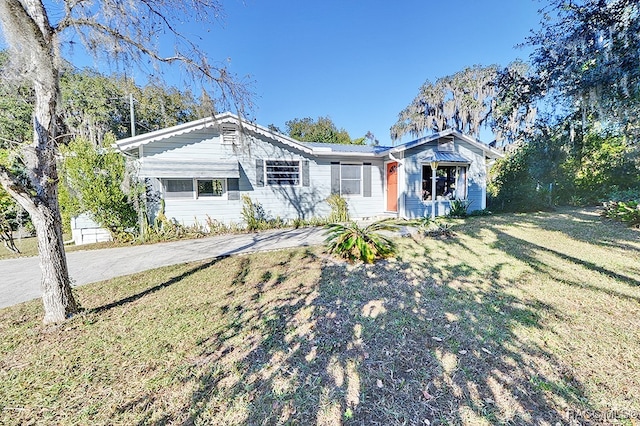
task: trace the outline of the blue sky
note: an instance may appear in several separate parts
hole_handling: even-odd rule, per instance
[[[253,117],[262,125],[274,124],[285,132],[285,121],[295,118],[329,116],[339,128],[345,128],[353,138],[363,137],[370,130],[383,145],[392,145],[388,129],[396,122],[398,113],[411,102],[424,82],[452,74],[468,66],[497,64],[503,66],[517,58],[528,59],[529,49],[515,49],[539,23],[538,9],[547,2],[538,0],[446,0],[223,0],[225,19],[210,28],[186,21],[177,27],[193,40],[215,60],[229,63],[230,70],[241,78],[250,76],[255,94]],[[94,66],[108,74],[108,68],[97,65],[77,49],[71,60],[77,67]],[[167,83],[185,90],[179,72],[163,73]],[[488,143],[493,137],[485,131],[481,136]],[[143,83],[138,72],[136,79]]]
[[[475,64],[493,64],[506,65],[516,58],[528,59],[529,49],[515,49],[539,22],[537,11],[543,4],[535,0],[425,0],[421,1],[337,0],[312,1],[274,0],[225,1],[226,16],[223,25],[208,32],[203,37],[204,46],[214,58],[230,58],[230,69],[241,76],[249,74],[255,82],[254,89],[256,93],[254,116],[260,125],[274,124],[284,130],[286,121],[294,118],[330,116],[337,125],[346,129],[353,138],[364,136],[367,131],[373,132],[382,144],[391,145],[389,129],[395,122],[398,114],[416,95],[420,86],[428,79],[433,80]]]

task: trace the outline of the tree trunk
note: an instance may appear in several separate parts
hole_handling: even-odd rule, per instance
[[[38,241],[38,247],[42,276],[41,281],[42,299],[45,313],[43,323],[50,323],[62,322],[78,311],[78,306],[72,294],[62,234],[61,219],[56,198],[52,205],[41,204],[36,207],[36,211],[31,213],[31,218],[35,228]]]
[[[44,310],[44,323],[62,322],[78,311],[78,306],[72,294],[65,253],[57,186],[59,182],[56,159],[58,136],[56,107],[59,89],[58,73],[53,63],[57,59],[51,57],[42,63],[50,66],[47,70],[41,67],[39,71],[40,79],[34,82],[35,101],[34,110],[34,144],[22,153],[31,183],[36,192],[33,209],[23,206],[29,211],[36,230],[42,275],[41,285]]]
[[[21,158],[30,184],[0,165],[0,180],[7,191],[30,214],[36,230],[42,275],[41,286],[45,314],[44,323],[62,322],[79,310],[71,290],[64,247],[57,189],[58,181],[56,158],[59,131],[56,111],[59,93],[59,68],[60,62],[58,41],[41,0],[0,0],[0,17],[2,28],[13,54],[21,58],[22,72],[25,79],[31,82],[35,97],[33,116],[33,140],[31,144],[21,147]]]
[[[41,281],[42,298],[44,307],[44,323],[55,323],[64,321],[78,311],[79,307],[73,297],[64,247],[61,219],[57,194],[57,186],[50,185],[39,190],[46,189],[46,196],[32,197],[28,191],[12,182],[6,173],[0,173],[0,181],[5,189],[29,214],[35,227],[38,244],[38,249],[42,276]],[[54,162],[53,169],[49,168],[49,174],[57,177]]]

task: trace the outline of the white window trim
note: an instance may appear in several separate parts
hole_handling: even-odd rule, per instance
[[[215,177],[208,177],[204,178],[161,178],[163,192],[163,196],[165,199],[176,200],[228,200],[228,185],[227,178]],[[167,191],[166,181],[171,180],[192,180],[192,189],[190,197],[174,197],[170,196],[171,192]],[[217,180],[222,180],[223,186],[223,194],[220,196],[210,196],[206,195],[202,196],[198,196],[198,186],[197,188],[198,181]]]
[[[363,164],[365,163],[357,162],[340,162],[340,195],[344,197],[350,198],[355,197],[363,197],[364,189],[364,182],[363,173],[364,175]],[[343,194],[342,187],[342,180],[343,182],[342,173],[342,165],[351,165],[360,167],[360,186],[358,194]],[[346,179],[354,181],[357,179]]]
[[[194,188],[195,183],[193,179],[189,178],[161,178],[163,197],[164,199],[179,200],[194,199],[195,195],[195,186]],[[191,197],[183,196],[170,196],[175,192],[171,191],[171,192],[167,190],[167,181],[172,180],[191,180],[192,184]],[[184,191],[185,194],[188,191]]]
[[[269,158],[263,160],[263,181],[265,187],[276,187],[280,186],[293,187],[302,187],[302,159],[284,159],[280,158],[280,159]],[[268,174],[267,167],[268,169],[267,162],[273,162],[276,161],[297,162],[298,166],[298,184],[294,185],[286,184],[274,184],[268,183]]]

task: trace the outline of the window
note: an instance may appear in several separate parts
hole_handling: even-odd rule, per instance
[[[209,179],[207,180],[197,180],[197,197],[222,197],[225,192],[225,187],[226,179]]]
[[[466,166],[454,166],[447,165],[436,168],[436,174],[435,195],[436,199],[466,199]],[[422,198],[425,202],[433,199],[432,192],[433,187],[432,176],[432,169],[430,165],[422,165]]]
[[[165,197],[168,198],[193,198],[193,194],[194,188],[192,179],[167,179],[163,181],[164,185]]]
[[[211,179],[163,179],[165,198],[169,199],[174,198],[198,198],[203,197],[222,198],[226,198],[227,194],[227,179],[223,178],[215,178]]]
[[[359,164],[341,164],[340,182],[341,190],[341,195],[360,195],[362,186],[361,184],[362,180],[362,166]]]
[[[266,165],[266,181],[267,185],[289,185],[296,186],[300,184],[300,161],[267,160],[265,163]]]

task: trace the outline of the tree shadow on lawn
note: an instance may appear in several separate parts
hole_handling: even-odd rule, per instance
[[[606,248],[638,252],[640,248],[640,231],[630,227],[623,223],[603,218],[599,213],[599,208],[561,208],[556,211],[550,212],[511,214],[500,214],[487,217],[474,218],[479,220],[481,226],[495,227],[501,225],[529,227],[538,228],[550,231],[557,231],[562,233],[574,240],[583,242]]]
[[[157,292],[180,282],[186,278],[198,272],[206,269],[214,265],[224,259],[229,257],[228,255],[224,255],[212,259],[195,267],[188,270],[181,274],[166,281],[144,290],[140,292],[115,301],[95,308],[90,309],[89,313],[100,313],[132,303],[146,296]]]
[[[630,365],[636,365],[635,347],[627,342],[636,342],[637,315],[640,298],[638,291],[640,271],[634,264],[639,250],[633,245],[618,244],[619,252],[610,252],[601,248],[600,241],[580,240],[575,245],[571,238],[576,234],[584,234],[588,230],[575,228],[575,232],[546,239],[517,230],[521,222],[511,222],[486,223],[481,232],[492,234],[495,240],[490,246],[502,252],[505,263],[519,263],[531,269],[533,280],[523,274],[522,281],[529,281],[528,291],[536,300],[552,300],[554,310],[566,313],[567,320],[553,326],[563,331],[554,331],[560,341],[556,349],[567,354],[580,376],[588,379],[591,392],[597,387],[598,406],[635,407],[636,398],[633,391],[625,391],[638,385]],[[533,219],[525,222],[536,228],[547,230],[549,221],[558,222],[558,218],[552,216]],[[616,241],[633,241],[637,231],[612,224],[615,228],[610,234],[615,234],[622,230],[622,238]],[[471,247],[461,238],[451,242],[471,251]],[[579,226],[586,228],[593,226],[593,222],[585,221]],[[480,239],[480,231],[466,235]],[[633,359],[628,365],[625,358]],[[563,226],[557,226],[554,230],[561,230]]]
[[[534,270],[552,278],[561,278],[565,282],[571,282],[575,285],[633,300],[640,302],[640,298],[633,296],[610,291],[602,287],[591,286],[585,283],[581,283],[576,280],[568,280],[562,276],[564,271],[550,265],[540,258],[539,253],[543,253],[574,265],[579,266],[588,271],[596,272],[603,275],[633,287],[640,286],[640,269],[631,264],[625,265],[624,272],[617,272],[606,267],[554,249],[511,235],[504,231],[498,226],[485,226],[482,230],[491,232],[497,240],[490,246],[502,251],[507,255],[525,263]],[[473,248],[456,238],[451,244],[456,244],[473,253]],[[467,233],[479,238],[479,233]]]
[[[537,301],[520,299],[507,292],[511,283],[501,275],[502,264],[496,264],[489,270],[480,270],[467,264],[445,265],[421,256],[410,260],[388,261],[372,266],[354,266],[325,259],[317,284],[312,286],[282,286],[282,282],[296,280],[291,275],[277,283],[267,274],[271,281],[252,287],[256,293],[276,292],[277,300],[259,295],[235,310],[236,318],[228,330],[203,342],[201,355],[195,361],[198,385],[191,398],[190,415],[184,424],[420,424],[476,424],[480,423],[551,424],[567,419],[567,408],[590,408],[580,383],[571,376],[570,369],[546,349],[525,338],[526,330],[545,327],[541,314],[556,316],[562,315]],[[185,383],[195,377],[186,375]]]

